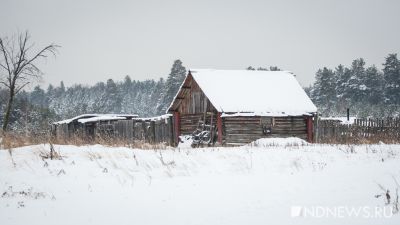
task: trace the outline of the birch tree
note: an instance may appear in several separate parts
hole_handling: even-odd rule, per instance
[[[28,31],[11,37],[0,37],[0,85],[4,86],[8,92],[8,96],[6,108],[4,113],[2,131],[6,133],[15,97],[25,86],[34,81],[39,79],[43,74],[39,67],[36,65],[38,60],[46,58],[50,55],[55,56],[59,47],[58,45],[52,44],[46,46],[40,50],[34,52],[34,43],[30,43],[30,36]]]

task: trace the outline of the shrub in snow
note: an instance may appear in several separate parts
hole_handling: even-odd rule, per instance
[[[273,147],[277,146],[286,147],[290,147],[305,146],[309,145],[309,143],[299,138],[294,137],[290,137],[288,138],[264,138],[254,141],[247,145],[247,146],[256,147]]]
[[[56,159],[61,160],[62,158],[62,157],[57,151],[56,152],[52,143],[50,143],[50,150],[49,152],[41,151],[40,154],[39,154],[42,159],[52,159],[50,160]]]

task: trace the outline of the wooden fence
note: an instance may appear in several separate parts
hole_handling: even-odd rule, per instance
[[[150,143],[166,143],[172,145],[174,139],[172,130],[173,128],[172,120],[172,116],[165,116],[157,119],[149,118],[151,119],[145,118],[143,119],[137,118],[130,120],[121,120],[114,123],[114,133],[113,137],[118,139],[134,141],[138,140],[143,141]]]
[[[377,143],[381,141],[385,143],[396,143],[400,142],[400,118],[387,118],[385,119],[355,119],[354,123],[350,124],[343,124],[339,121],[331,120],[320,120],[316,123],[315,132],[315,142],[320,143],[342,143],[346,144],[357,143]]]
[[[77,122],[68,124],[61,124],[53,125],[51,129],[54,136],[67,141],[75,138],[79,138],[86,142],[90,142],[98,140],[113,141],[119,141],[130,142],[141,141],[153,144],[160,143],[164,143],[170,145],[174,144],[173,120],[171,115],[167,114],[159,117],[147,118],[135,118],[127,120],[120,120],[110,121],[108,120],[82,124]]]

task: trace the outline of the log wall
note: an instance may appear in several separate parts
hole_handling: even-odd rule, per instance
[[[223,143],[227,145],[241,145],[249,143],[260,138],[275,137],[298,137],[307,140],[307,129],[306,118],[302,116],[294,117],[261,117],[223,117]]]
[[[195,114],[186,114],[180,115],[180,134],[183,135],[189,135],[193,133],[197,128],[200,120],[203,121],[205,120],[206,124],[209,125],[211,124],[211,117],[212,119],[212,125],[216,125],[217,118],[217,114],[215,113],[205,113],[199,113]]]

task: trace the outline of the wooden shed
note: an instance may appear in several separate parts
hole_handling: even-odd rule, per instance
[[[70,119],[65,120],[56,122],[52,124],[51,129],[51,133],[55,136],[62,138],[71,138],[75,136],[86,137],[84,138],[93,139],[97,133],[106,133],[110,135],[114,134],[115,127],[115,123],[119,121],[131,120],[138,117],[138,115],[134,114],[133,115],[129,114],[83,114]]]
[[[53,137],[59,138],[62,140],[70,140],[74,138],[81,138],[82,141],[90,142],[98,140],[102,140],[113,141],[111,140],[125,141],[128,143],[132,143],[136,141],[154,144],[158,144],[162,143],[170,145],[174,145],[173,119],[171,114],[167,114],[155,117],[151,117],[139,118],[138,115],[133,114],[85,114],[69,119],[56,122],[51,125],[51,133]]]
[[[313,137],[313,119],[317,109],[291,72],[281,71],[223,70],[204,69],[200,70],[190,70],[167,111],[174,116],[175,143],[179,141],[179,136],[192,134],[198,128],[200,123],[206,124],[216,128],[216,142],[222,145],[242,145],[260,138],[273,137],[299,137],[312,143]]]

